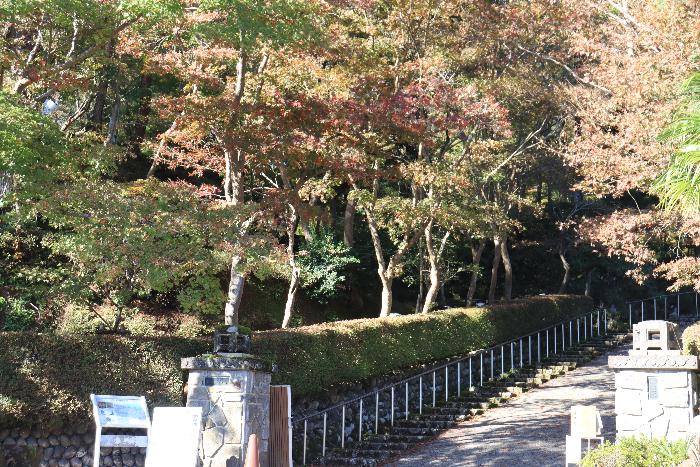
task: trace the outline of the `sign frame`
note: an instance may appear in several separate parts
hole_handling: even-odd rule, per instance
[[[93,466],[99,467],[99,463],[101,447],[134,447],[147,448],[151,427],[151,422],[145,396],[133,396],[101,395],[91,394],[90,398],[93,406],[93,415],[96,427],[93,461]],[[113,421],[104,418],[104,409],[115,405],[130,405],[134,408],[140,409],[142,417],[130,419],[129,412]],[[102,428],[142,429],[147,431],[146,436],[124,435],[102,435]],[[106,407],[101,407],[102,403]]]

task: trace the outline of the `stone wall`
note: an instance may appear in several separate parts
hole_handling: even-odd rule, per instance
[[[72,432],[51,432],[44,430],[6,430],[0,431],[0,455],[4,456],[7,467],[70,467],[93,466],[94,429],[80,428]],[[101,455],[101,466],[145,466],[145,449],[137,448],[102,448]]]
[[[697,367],[697,357],[691,356],[655,355],[625,357],[617,356],[609,357],[609,367],[616,369],[615,382],[616,392],[615,397],[617,437],[644,435],[655,438],[666,438],[670,440],[685,439],[688,435],[697,404],[697,376],[693,369]]]

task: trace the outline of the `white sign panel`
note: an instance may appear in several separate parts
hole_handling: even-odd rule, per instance
[[[196,467],[198,460],[198,452],[200,437],[202,414],[202,407],[158,407],[154,409],[152,429],[150,435],[145,465],[149,467]]]
[[[144,397],[128,396],[96,395],[91,395],[96,423],[103,428],[137,428],[148,429],[150,424],[146,402]]]

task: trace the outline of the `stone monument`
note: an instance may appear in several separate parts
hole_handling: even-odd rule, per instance
[[[628,356],[609,356],[607,365],[615,371],[615,404],[617,437],[644,435],[655,438],[666,438],[670,440],[685,439],[689,433],[692,419],[696,415],[698,406],[696,393],[697,385],[698,356],[681,355],[677,324],[660,320],[653,320],[635,324],[633,328],[633,347]]]
[[[202,407],[202,426],[200,450],[200,457],[203,467],[243,467],[249,438],[251,434],[257,435],[260,465],[266,467],[268,462],[269,414],[271,372],[268,364],[246,352],[250,347],[249,340],[239,335],[236,325],[215,334],[215,353],[191,358],[182,358],[182,368],[189,371],[187,386],[187,407]]]

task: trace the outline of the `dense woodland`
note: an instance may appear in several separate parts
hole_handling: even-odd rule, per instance
[[[700,14],[696,1],[592,0],[477,1],[473,0],[0,0],[0,330],[205,334],[224,318],[260,329],[350,318],[431,312],[441,308],[543,293],[584,293],[608,304],[673,288],[700,287],[698,192],[698,78],[692,78],[697,66]]]

